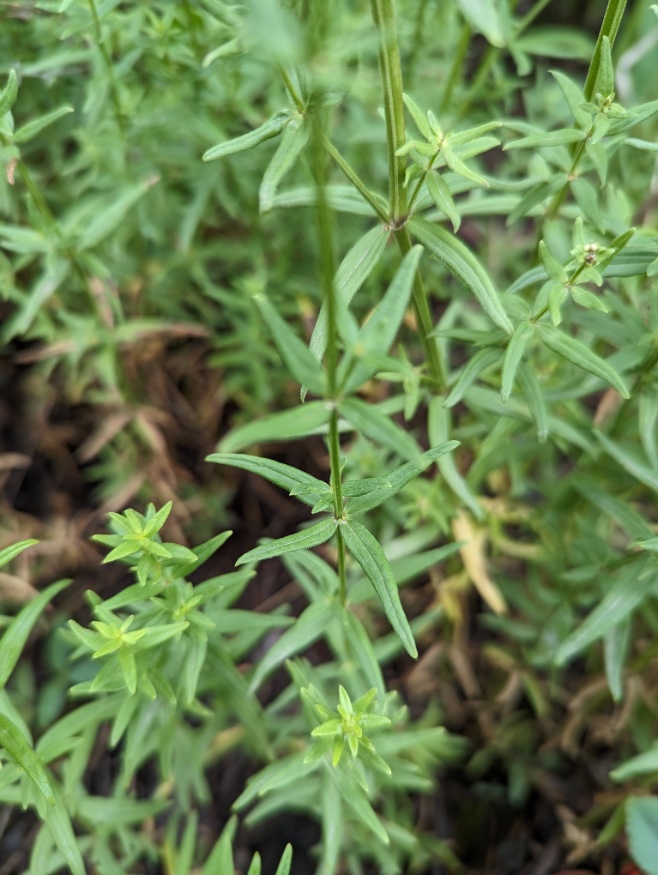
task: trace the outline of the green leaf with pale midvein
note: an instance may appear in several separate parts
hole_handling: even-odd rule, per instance
[[[606,677],[613,701],[617,702],[621,701],[623,693],[623,671],[630,641],[631,623],[630,617],[626,617],[610,629],[604,634],[604,657]]]
[[[377,225],[360,238],[348,252],[339,266],[334,281],[335,293],[340,295],[344,304],[348,305],[356,293],[363,284],[379,261],[384,250],[389,236],[389,230],[382,225]],[[327,344],[327,331],[328,327],[326,306],[322,306],[311,337],[309,347],[314,357],[320,362],[323,358]]]
[[[605,633],[630,615],[644,600],[656,585],[656,575],[648,561],[644,559],[639,561],[635,561],[620,572],[605,596],[584,621],[559,647],[555,656],[555,664],[562,665],[591,643],[602,637]]]
[[[23,733],[6,714],[0,714],[0,745],[26,773],[49,803],[54,804],[55,800],[47,770]]]
[[[45,823],[73,875],[87,875],[84,863],[65,803],[60,791],[57,787],[55,793],[55,804],[47,806],[44,816]]]
[[[265,296],[258,294],[254,298],[278,350],[280,356],[291,374],[299,384],[306,387],[316,394],[324,396],[325,386],[324,373],[319,363],[305,344],[300,340],[287,323],[283,320],[269,300]]]
[[[324,401],[311,401],[291,409],[275,413],[247,423],[232,430],[220,442],[217,449],[221,452],[235,452],[264,441],[291,440],[309,435],[327,423],[330,415],[330,409]]]
[[[244,454],[230,453],[217,453],[207,456],[206,461],[238,468],[259,475],[290,493],[294,490],[301,501],[310,506],[314,506],[326,492],[327,484],[310,475],[291,466],[272,460]],[[307,489],[315,489],[315,492],[306,492]]]
[[[271,558],[302,549],[309,549],[324,543],[332,536],[336,528],[337,524],[335,519],[326,519],[310,527],[288,536],[268,542],[249,551],[238,559],[235,565],[239,565]]]
[[[578,367],[600,378],[619,392],[623,398],[628,399],[630,394],[624,382],[611,365],[582,343],[554,327],[550,325],[538,323],[536,329],[542,342],[551,350]]]
[[[341,527],[342,536],[348,548],[370,581],[382,605],[388,619],[409,654],[416,659],[418,654],[411,630],[400,601],[398,590],[388,561],[381,546],[373,535],[359,521],[351,520]]]
[[[54,583],[41,592],[23,607],[6,629],[0,641],[0,690],[4,687],[20,656],[29,635],[41,613],[54,596],[70,584],[71,580],[63,580]],[[25,541],[20,543],[27,545],[34,542]],[[11,545],[15,548],[21,545]]]
[[[502,306],[492,282],[487,273],[471,251],[458,239],[440,226],[434,225],[419,217],[414,217],[407,223],[410,233],[434,255],[465,287],[478,301],[492,321],[510,335],[513,333],[513,326]]]

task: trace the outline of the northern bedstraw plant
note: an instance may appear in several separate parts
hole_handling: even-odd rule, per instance
[[[632,75],[643,27],[657,29],[652,13],[621,30],[625,3],[610,0],[596,42],[583,33],[543,31],[533,23],[546,4],[473,4],[378,0],[356,12],[346,3],[252,1],[244,13],[217,0],[202,3],[219,44],[205,55],[203,107],[213,94],[241,107],[250,130],[207,149],[207,176],[186,166],[194,197],[183,228],[188,247],[208,205],[204,186],[218,173],[217,200],[236,218],[259,156],[275,140],[258,192],[259,208],[273,229],[297,229],[303,248],[287,251],[286,272],[277,272],[264,235],[262,265],[229,290],[212,282],[212,261],[182,254],[205,315],[204,296],[225,306],[252,361],[224,339],[218,361],[230,367],[231,398],[270,400],[263,375],[275,359],[241,294],[253,292],[256,306],[300,401],[246,422],[224,436],[210,461],[262,476],[310,509],[308,525],[245,552],[237,569],[193,586],[187,579],[225,540],[222,534],[190,550],[160,538],[170,507],[112,515],[109,559],[129,564],[136,580],[109,600],[90,593],[91,624],[73,621],[58,640],[76,660],[74,694],[89,700],[53,722],[34,745],[15,690],[2,698],[2,742],[12,761],[2,771],[2,801],[33,805],[45,821],[32,850],[31,872],[96,869],[122,875],[159,861],[168,874],[232,872],[233,819],[213,849],[198,847],[198,816],[188,810],[209,802],[208,768],[240,746],[256,770],[233,804],[248,826],[263,823],[281,812],[301,811],[320,825],[317,873],[429,871],[439,861],[457,868],[451,845],[433,835],[433,821],[418,814],[416,799],[432,793],[438,765],[464,752],[465,745],[442,729],[435,695],[413,718],[394,688],[406,686],[393,675],[421,653],[437,673],[454,672],[465,698],[480,702],[481,745],[468,762],[468,777],[516,806],[546,786],[545,773],[566,763],[574,747],[569,734],[541,746],[541,734],[562,719],[564,666],[583,652],[607,681],[573,698],[574,734],[588,709],[622,701],[629,676],[654,663],[655,497],[657,485],[656,296],[647,278],[658,272],[653,208],[644,191],[652,169],[628,156],[654,153],[656,100],[633,101],[640,80]],[[119,21],[158,39],[158,65],[171,58],[197,71],[203,31],[192,4],[145,19],[142,5],[121,4],[121,11],[65,2],[71,33],[88,31],[111,125],[155,160],[157,146],[130,128],[129,64],[113,58],[103,28],[122,46]],[[84,297],[100,236],[66,235],[25,175],[29,210],[15,213],[2,238],[42,269],[57,268]],[[285,605],[267,615],[234,606],[260,562],[279,557],[306,601],[294,619]],[[616,716],[630,758],[612,778],[632,782],[656,775],[650,705],[637,706],[634,700]],[[40,612],[65,583],[60,581],[7,622],[0,655],[6,681]],[[631,782],[627,808],[632,852],[650,872],[654,804]],[[272,458],[271,446],[318,435],[326,442],[324,477]],[[42,288],[21,262],[17,272],[35,284],[29,297],[12,285],[13,322],[29,338],[33,317],[54,342],[57,313],[32,311]],[[108,795],[89,791],[91,749],[102,728],[122,755]],[[266,95],[245,86],[249,98],[226,97],[227,70],[215,65],[239,50],[253,81],[269,81]],[[590,813],[608,841],[624,823],[625,793]],[[135,180],[101,227],[111,236],[144,194]],[[477,677],[469,637],[476,621],[492,636],[482,656],[487,678]],[[626,40],[624,94],[618,96],[614,67],[618,40]],[[5,113],[2,144],[14,162],[21,139]],[[429,599],[398,590],[430,571]],[[212,142],[215,123],[198,110],[193,134]],[[308,344],[291,316],[316,315]],[[11,77],[0,100],[10,110],[17,84]],[[574,62],[557,70],[542,60],[547,54]],[[295,223],[293,210],[308,210],[314,223]],[[141,824],[166,817],[160,835]],[[277,405],[291,396],[278,376]],[[152,217],[143,217],[152,240],[160,239]],[[217,245],[207,224],[203,246]],[[278,872],[291,866],[287,850]],[[496,784],[502,763],[507,784]]]

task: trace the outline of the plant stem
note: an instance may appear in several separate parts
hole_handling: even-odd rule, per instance
[[[359,192],[366,201],[370,204],[377,214],[384,222],[388,224],[389,218],[385,208],[380,199],[369,190],[353,169],[340,154],[335,147],[323,132],[319,130],[319,139],[327,152],[344,174]]]
[[[583,92],[586,101],[591,101],[594,96],[594,90],[599,71],[601,46],[604,35],[609,37],[611,48],[615,41],[626,5],[626,0],[608,0],[605,15],[598,36],[597,41],[590,64]]]
[[[455,86],[463,68],[463,62],[471,39],[472,33],[470,26],[466,23],[464,23],[455,55],[445,87],[439,111],[443,114],[447,111],[451,103]]]
[[[384,95],[387,136],[389,179],[389,219],[394,229],[398,229],[406,217],[406,192],[404,184],[406,157],[396,155],[396,151],[405,143],[405,129],[402,78],[394,5],[393,0],[371,0],[373,18],[379,34],[379,55],[380,73]]]
[[[413,246],[409,233],[405,226],[408,210],[406,191],[404,184],[406,157],[395,154],[405,143],[403,88],[393,0],[371,0],[373,18],[379,34],[380,44],[379,58],[382,87],[384,94],[389,170],[389,223],[403,255]],[[432,318],[425,289],[421,279],[417,273],[413,288],[413,298],[419,336],[432,383],[437,392],[445,386],[445,377],[438,349],[435,340],[429,336],[433,328]]]
[[[331,407],[328,439],[331,479],[335,519],[342,522],[344,516],[344,509],[339,432],[338,427],[337,390],[338,342],[334,277],[335,271],[331,217],[326,198],[325,161],[324,136],[322,132],[321,119],[317,116],[314,129],[313,162],[317,192],[317,208],[320,251],[320,266],[324,300],[327,308],[327,348],[326,355],[327,399]],[[345,546],[339,526],[336,532],[338,556],[337,566],[340,590],[340,603],[345,606],[347,594],[345,568]]]

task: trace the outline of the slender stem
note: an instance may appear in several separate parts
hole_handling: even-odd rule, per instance
[[[284,66],[280,66],[280,72],[286,88],[298,111],[298,112],[302,113],[307,109],[302,98],[298,93],[292,78]]]
[[[320,264],[323,293],[327,311],[327,348],[326,355],[327,399],[332,408],[329,423],[328,441],[330,461],[331,483],[333,494],[335,520],[342,521],[344,517],[344,503],[342,489],[342,477],[337,402],[338,337],[334,277],[335,270],[331,216],[326,199],[326,178],[325,154],[321,124],[321,119],[319,115],[315,118],[313,153],[313,162],[317,192],[317,208],[320,251]],[[338,570],[341,604],[345,606],[347,594],[345,567],[345,546],[339,527],[336,533],[338,556]]]
[[[406,157],[395,154],[405,142],[403,88],[393,0],[371,0],[373,18],[380,37],[380,70],[385,106],[389,168],[390,225],[395,234],[398,245],[403,255],[411,248],[412,242],[405,224],[408,212],[407,198],[404,183]],[[421,279],[417,273],[413,288],[413,298],[419,336],[430,376],[430,380],[436,391],[440,391],[445,385],[445,377],[441,360],[435,339],[429,336],[433,326],[427,295]]]
[[[425,34],[424,23],[425,12],[428,4],[428,0],[420,0],[416,14],[412,44],[412,51],[406,59],[406,76],[408,88],[415,77],[416,65],[420,52],[424,45],[424,38]]]
[[[396,155],[396,151],[405,143],[405,129],[402,78],[394,5],[393,0],[371,0],[373,18],[379,34],[379,63],[384,95],[388,153],[389,179],[389,207],[390,221],[394,228],[400,227],[406,217],[406,192],[404,184],[406,157]]]
[[[427,167],[418,179],[418,180],[410,198],[408,204],[408,212],[411,213],[413,206],[423,184],[429,172],[433,171],[433,166],[440,154],[441,148],[439,147],[428,163]]]
[[[352,168],[339,153],[335,147],[323,132],[319,131],[319,139],[327,152],[344,174],[385,223],[388,223],[389,219],[387,212],[377,196],[370,191]]]

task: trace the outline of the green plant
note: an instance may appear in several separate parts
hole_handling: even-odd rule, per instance
[[[234,869],[235,818],[217,841],[204,839],[199,810],[214,803],[211,774],[216,765],[247,759],[249,779],[233,789],[230,805],[249,829],[298,812],[321,827],[314,850],[318,874],[428,872],[437,863],[488,868],[475,844],[437,839],[432,820],[419,814],[431,801],[442,765],[459,763],[474,792],[519,806],[571,767],[578,730],[623,699],[633,677],[644,687],[620,713],[613,779],[632,782],[627,791],[587,813],[601,836],[580,854],[597,855],[627,821],[632,854],[646,866],[655,807],[633,782],[653,775],[651,673],[655,658],[655,494],[658,482],[655,276],[658,250],[651,180],[658,105],[640,73],[642,31],[658,32],[651,9],[610,0],[595,41],[585,30],[536,24],[546,4],[374,0],[367,4],[253,0],[241,9],[218,0],[192,4],[101,4],[73,1],[31,10],[26,56],[0,96],[2,155],[9,165],[2,197],[7,342],[28,344],[21,361],[54,378],[70,404],[107,417],[82,449],[108,505],[118,510],[139,494],[154,493],[161,508],[110,514],[111,535],[95,536],[133,575],[113,596],[90,592],[64,631],[56,621],[47,639],[63,651],[63,693],[37,741],[18,707],[32,681],[18,674],[2,701],[7,763],[0,777],[0,799],[34,807],[45,822],[33,847],[30,871],[144,872],[159,863],[169,875]],[[195,365],[224,370],[223,390],[234,420],[210,455],[217,513],[236,488],[229,469],[273,483],[282,517],[257,547],[240,540],[238,567],[198,582],[203,565],[229,536],[198,537],[207,491],[190,485],[192,550],[184,546],[170,500],[181,480],[171,436],[184,423],[193,431],[216,401],[197,387]],[[65,583],[48,588],[10,621],[0,651],[7,679],[41,610]],[[268,611],[252,601],[257,564],[279,559],[293,590]],[[118,761],[96,793],[92,750],[103,732]],[[44,94],[27,81],[47,74],[67,108],[43,115]],[[457,691],[448,725],[470,735],[470,743],[443,728],[441,685],[446,674]],[[40,34],[66,36],[63,51],[39,59]],[[67,132],[50,149],[40,133],[46,121]],[[296,447],[314,446],[313,468],[298,461]],[[71,63],[91,72],[85,83],[66,74]],[[430,693],[413,696],[427,663]],[[147,378],[150,339],[159,379]],[[51,180],[39,160],[41,148],[52,163]],[[557,732],[569,708],[571,736]],[[220,420],[210,418],[204,452]]]

